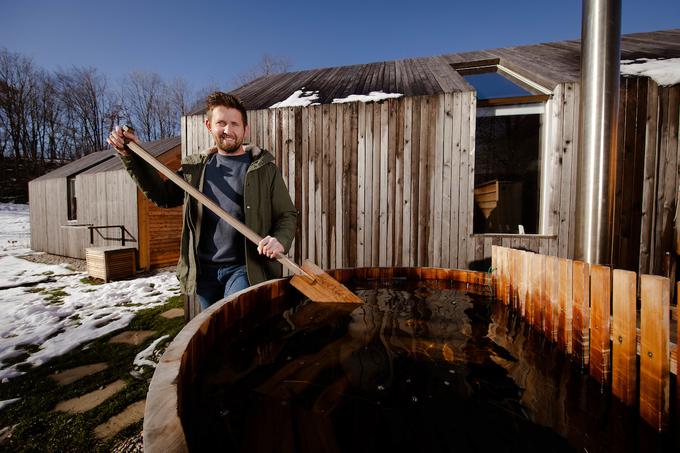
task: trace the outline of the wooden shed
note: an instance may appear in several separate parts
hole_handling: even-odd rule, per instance
[[[525,248],[553,256],[574,257],[574,220],[579,118],[580,42],[576,40],[288,73],[261,78],[234,91],[247,108],[252,142],[273,151],[301,216],[293,253],[295,260],[310,258],[325,268],[368,266],[434,266],[465,268],[485,266],[494,244]],[[678,166],[678,85],[663,87],[645,75],[621,77],[614,250],[613,265],[646,273],[662,273],[665,254],[676,251],[673,238]],[[680,29],[624,35],[621,42],[622,60],[680,57]],[[182,153],[195,153],[212,144],[204,125],[204,110],[198,110],[182,118]]]
[[[144,269],[174,265],[178,261],[182,213],[181,207],[170,209],[160,209],[145,198],[125,169],[113,150],[105,150],[88,155],[29,182],[29,201],[31,236],[31,246],[33,250],[84,259],[86,248],[94,246],[124,245],[136,247],[138,268]],[[180,137],[174,137],[144,144],[145,149],[171,168],[180,168]]]

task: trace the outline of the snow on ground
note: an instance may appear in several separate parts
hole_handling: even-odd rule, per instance
[[[137,354],[133,362],[133,369],[130,373],[135,377],[139,377],[142,375],[143,367],[155,368],[161,356],[165,349],[164,347],[157,350],[158,345],[169,337],[169,335],[163,335],[150,344],[149,346]]]
[[[16,255],[30,253],[25,235],[28,230],[28,206],[0,204],[0,295],[0,380],[10,379],[21,374],[21,364],[40,365],[51,358],[59,356],[81,345],[126,326],[134,317],[136,311],[164,304],[169,297],[179,294],[179,284],[173,273],[165,272],[147,277],[98,285],[91,285],[80,281],[88,275],[84,273],[76,273],[62,265],[46,265],[19,259]],[[15,286],[48,278],[51,280],[32,286]],[[16,363],[10,365],[9,360],[17,361],[19,356],[24,356]]]
[[[30,230],[28,218],[29,214],[28,205],[22,204],[0,203],[0,214],[1,218],[0,233],[0,255],[19,254],[24,254],[30,251]]]

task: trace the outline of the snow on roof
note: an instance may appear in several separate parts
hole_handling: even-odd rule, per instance
[[[332,103],[336,103],[363,102],[376,102],[387,99],[392,98],[398,98],[404,95],[400,93],[385,93],[382,91],[373,91],[366,95],[359,95],[353,94],[345,98],[337,98],[333,99]]]
[[[680,83],[680,58],[660,59],[655,59],[642,58],[634,60],[621,60],[620,73],[623,75],[648,76],[660,86],[668,86]]]
[[[287,107],[296,107],[300,106],[305,107],[311,104],[315,101],[319,99],[319,91],[303,91],[304,87],[301,89],[296,91],[292,94],[286,99],[282,101],[278,102],[274,104],[269,107],[271,109]]]

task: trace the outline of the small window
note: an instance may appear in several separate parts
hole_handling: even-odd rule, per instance
[[[477,95],[477,113],[475,139],[475,162],[473,232],[477,234],[491,233],[512,234],[541,234],[540,215],[541,169],[545,110],[545,103],[549,98],[549,91],[500,65],[497,61],[489,61],[481,64],[466,64],[454,67],[469,84],[475,88]]]
[[[77,200],[76,193],[75,176],[69,176],[67,179],[67,220],[77,220]]]

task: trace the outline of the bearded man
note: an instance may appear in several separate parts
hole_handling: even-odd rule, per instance
[[[184,204],[183,227],[177,274],[183,292],[188,295],[196,294],[202,310],[217,301],[250,286],[282,275],[281,264],[274,259],[279,253],[287,253],[295,236],[297,212],[271,153],[251,144],[245,146],[243,138],[249,135],[246,110],[236,97],[222,92],[213,92],[206,99],[207,117],[205,124],[215,142],[215,146],[202,152],[184,157],[178,174],[229,213],[264,238],[256,247],[228,223],[187,195],[174,183],[162,179],[157,171],[139,157],[125,149],[125,138],[140,143],[136,135],[116,127],[107,140],[118,152],[126,168],[146,196],[159,207],[174,207]]]

